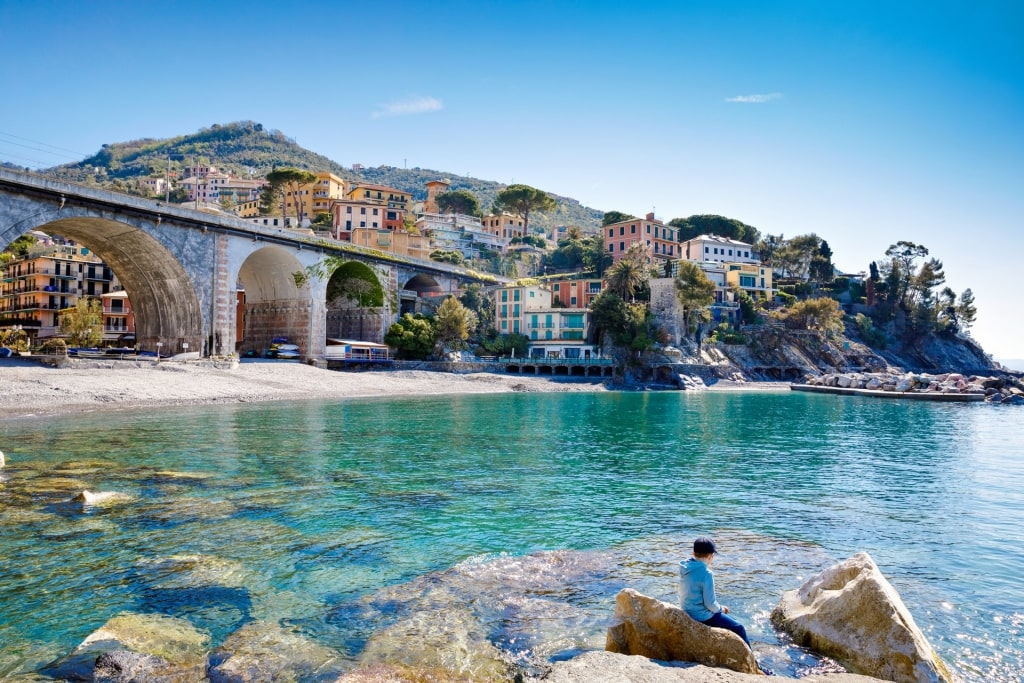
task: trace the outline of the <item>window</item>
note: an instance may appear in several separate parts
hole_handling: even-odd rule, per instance
[[[742,273],[739,277],[739,282],[741,287],[748,288],[754,288],[756,280],[753,275],[742,275]]]
[[[520,308],[519,304],[514,304],[513,307],[513,317],[518,318],[520,315]]]
[[[501,293],[501,301],[508,301],[508,290],[502,290]]]
[[[507,303],[506,305],[502,305],[501,308],[500,317],[504,318],[508,318],[507,311]]]
[[[545,335],[545,339],[549,340],[553,339],[553,331],[549,329],[547,329]]]
[[[610,237],[614,237],[614,229],[612,228],[610,228],[608,232],[608,236]]]
[[[532,315],[531,316],[531,326],[535,328],[538,327],[538,315],[534,314]]]
[[[733,254],[733,250],[729,248],[728,255],[732,256]]]
[[[615,252],[614,251],[614,244],[609,244],[608,247],[608,251],[611,253]]]
[[[516,335],[520,333],[520,321],[517,319],[513,321],[513,331]]]
[[[513,301],[519,301],[520,299],[521,292],[519,289],[515,289],[514,291],[513,289]]]
[[[651,233],[651,227],[652,226],[648,225],[646,227],[646,233],[649,234]]]
[[[709,247],[705,246],[704,249],[705,254],[710,253],[710,251]]]
[[[625,234],[625,226],[620,226],[620,233],[619,231],[620,236],[621,236]]]
[[[360,223],[360,227],[366,227],[366,223],[365,221],[361,221]]]
[[[631,225],[631,234],[635,234],[636,232],[636,225]]]
[[[365,207],[361,207],[360,212],[363,215],[367,214],[366,213],[366,209]]]
[[[373,208],[372,212],[374,216],[378,215],[379,210],[377,208]]]
[[[576,306],[577,304],[577,297],[573,296],[570,299],[570,305],[572,306]]]
[[[560,291],[560,285],[559,283],[555,283],[553,286],[553,290],[556,292]]]
[[[501,329],[505,332],[508,328],[507,320],[502,320],[501,323]]]
[[[620,242],[619,245],[620,252],[624,252],[625,250],[625,242]]]

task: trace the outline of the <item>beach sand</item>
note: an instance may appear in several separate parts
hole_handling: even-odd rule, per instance
[[[0,414],[5,419],[41,417],[79,412],[207,404],[289,400],[516,392],[582,392],[605,391],[616,387],[596,379],[486,373],[458,374],[411,370],[363,371],[342,372],[322,369],[296,362],[268,361],[245,361],[233,367],[219,368],[208,362],[92,361],[58,369],[23,359],[4,359],[0,361]],[[719,381],[710,390],[788,390],[789,383],[776,383]]]

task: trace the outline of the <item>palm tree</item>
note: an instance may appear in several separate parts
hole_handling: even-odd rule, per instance
[[[633,300],[635,292],[643,286],[649,276],[646,264],[630,258],[628,253],[608,270],[608,286],[610,290],[617,293],[623,299]]]

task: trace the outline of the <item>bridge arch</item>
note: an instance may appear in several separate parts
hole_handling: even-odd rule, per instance
[[[400,289],[401,297],[401,314],[423,312],[423,300],[435,300],[436,304],[428,308],[432,308],[440,303],[446,291],[433,276],[423,273],[419,273],[408,279]]]
[[[368,265],[359,261],[348,261],[337,267],[326,283],[327,337],[350,339],[381,343],[386,329],[385,291],[376,272]]]
[[[290,250],[278,245],[269,245],[257,249],[248,255],[239,268],[236,279],[241,294],[238,298],[237,313],[240,318],[238,344],[239,353],[253,352],[262,353],[270,347],[275,337],[283,337],[299,347],[299,354],[307,357],[310,333],[311,307],[309,283],[301,277],[304,267]]]
[[[162,343],[164,352],[181,352],[187,342],[192,350],[202,350],[203,328],[201,308],[194,285],[178,258],[156,238],[138,227],[110,219],[91,216],[58,218],[40,225],[19,226],[23,231],[38,230],[73,240],[91,250],[109,266],[125,289],[135,314],[136,338],[141,348],[155,351],[157,342]]]

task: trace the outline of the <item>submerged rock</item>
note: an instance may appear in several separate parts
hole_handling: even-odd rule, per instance
[[[759,674],[760,670],[751,651],[739,636],[727,630],[708,627],[690,618],[682,609],[656,599],[645,596],[631,589],[624,589],[617,596],[614,617],[618,622],[608,629],[606,650],[617,654],[638,655],[658,660],[694,662],[714,667],[723,667],[742,673]]]
[[[656,662],[641,656],[629,656],[607,652],[593,651],[584,653],[569,660],[556,662],[550,672],[542,679],[546,683],[643,683],[753,683],[768,680],[761,676],[712,668],[696,664]],[[811,675],[799,679],[801,683],[877,683],[881,680],[861,675],[839,673]],[[769,680],[781,681],[796,680],[782,675]]]
[[[211,683],[269,683],[273,681],[301,681],[305,683],[312,683],[337,679],[343,671],[337,652],[314,642],[306,637],[286,630],[278,625],[266,622],[251,622],[233,633],[209,657],[208,677]]]
[[[92,492],[84,490],[71,500],[77,503],[89,506],[106,506],[129,501],[132,497],[127,494],[119,492]]]
[[[129,680],[119,677],[133,671],[131,680],[158,681],[172,683],[190,683],[205,679],[206,657],[209,636],[198,630],[186,620],[155,614],[123,613],[112,618],[99,629],[91,634],[67,656],[43,668],[40,673],[58,679],[93,681],[98,658],[105,653],[124,650],[142,656],[112,655],[105,658],[100,673],[112,680]],[[139,673],[139,667],[143,667],[146,673]]]
[[[868,554],[861,552],[808,580],[797,590],[787,591],[770,616],[774,624],[792,635],[796,643],[835,659],[851,670],[901,683],[949,683],[954,680],[946,666],[934,651],[918,627],[896,591],[884,577]]]
[[[509,667],[500,650],[488,640],[479,621],[470,610],[459,607],[445,607],[435,610],[418,612],[371,637],[359,659],[360,666],[388,663],[418,668],[439,669],[458,679],[474,681],[501,681],[509,679]]]

